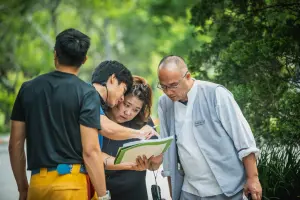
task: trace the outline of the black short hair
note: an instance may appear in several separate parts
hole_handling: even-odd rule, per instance
[[[64,65],[78,67],[80,67],[83,63],[86,57],[88,49],[89,49],[90,45],[90,38],[86,35],[75,29],[71,28],[66,30],[65,30],[57,35],[56,37],[56,41],[54,49],[56,52],[56,54],[59,64]]]
[[[108,60],[100,63],[95,69],[92,75],[91,83],[98,83],[102,85],[105,85],[109,77],[113,74],[115,74],[119,84],[123,82],[124,83],[126,84],[127,88],[127,90],[125,94],[130,91],[133,83],[133,78],[131,72],[121,63],[117,61],[113,60],[114,61]]]

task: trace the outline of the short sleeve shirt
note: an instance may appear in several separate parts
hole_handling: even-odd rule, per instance
[[[59,163],[72,164],[83,163],[81,138],[80,131],[80,124],[91,128],[100,129],[100,99],[98,94],[94,87],[84,82],[75,75],[58,71],[54,71],[37,77],[30,81],[23,83],[15,101],[11,117],[11,120],[22,121],[26,123],[26,133],[28,168],[30,170],[45,167],[56,167]]]
[[[102,148],[103,144],[103,137],[100,133],[98,137],[99,139],[100,148]],[[100,104],[100,116],[102,115],[106,115],[105,114]],[[101,99],[101,96],[100,97]]]

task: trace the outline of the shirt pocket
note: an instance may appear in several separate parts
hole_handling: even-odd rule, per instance
[[[195,135],[196,139],[207,142],[208,143],[213,143],[217,142],[221,140],[221,135],[219,131],[217,130],[218,128],[216,127],[220,125],[213,124],[216,122],[206,120],[201,118],[199,118],[195,120],[194,119],[193,123]]]

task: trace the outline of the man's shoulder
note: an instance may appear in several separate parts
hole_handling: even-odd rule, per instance
[[[47,73],[41,74],[35,77],[29,81],[27,82],[36,82],[45,80],[49,80],[48,79],[51,75],[53,72],[49,72]]]
[[[218,87],[223,86],[220,84],[208,81],[197,80],[198,84],[199,82],[198,86],[203,88],[207,88],[216,89]]]
[[[35,77],[29,80],[24,82],[22,85],[24,87],[30,87],[31,85],[41,81],[45,80],[49,73],[45,73],[47,74],[42,74]]]
[[[159,102],[167,101],[171,101],[171,99],[165,94],[161,95],[159,98]]]
[[[219,92],[224,92],[222,93],[226,92],[231,94],[231,93],[224,85],[220,84],[207,81],[199,81],[199,84],[198,84],[200,88],[206,89],[210,90],[214,92],[218,91]]]
[[[22,83],[21,87],[20,88],[20,92],[21,92],[25,91],[29,89],[30,90],[32,90],[32,87],[35,87],[35,85],[40,85],[36,83],[40,82],[39,81],[39,77],[43,75],[41,75],[39,76],[34,78],[30,80],[28,80]]]
[[[49,81],[52,73],[54,72],[49,72],[47,73],[41,74],[29,80],[25,81],[22,85],[22,87],[23,89],[32,87],[43,86],[41,85]]]
[[[198,88],[203,90],[205,92],[203,93],[215,95],[216,91],[220,90],[224,90],[229,91],[228,89],[221,84],[211,82],[207,81],[197,81],[198,83]]]
[[[162,94],[164,95],[160,96],[159,101],[160,106],[162,104],[167,105],[172,103],[172,101],[166,94]]]
[[[77,78],[76,80],[73,80],[77,83],[74,83],[76,88],[76,92],[77,91],[84,96],[87,95],[92,95],[99,96],[98,93],[93,85],[87,82],[86,82],[78,77]]]
[[[93,85],[82,80],[78,78],[79,81],[78,82],[80,87],[82,87],[86,93],[91,92],[91,91],[97,93],[97,92]]]
[[[161,113],[161,112],[166,114],[167,112],[171,111],[174,104],[174,103],[167,95],[163,94],[159,99],[159,101],[158,105],[160,109],[159,108],[159,113]]]

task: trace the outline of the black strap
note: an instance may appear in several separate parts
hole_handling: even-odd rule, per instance
[[[152,185],[151,188],[152,196],[153,200],[162,200],[161,197],[161,193],[160,188],[157,183],[157,179],[158,171],[157,169],[156,175],[153,169],[152,164],[150,164],[152,168],[154,177],[155,179],[155,185]]]

